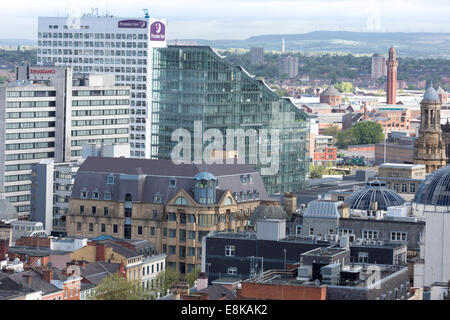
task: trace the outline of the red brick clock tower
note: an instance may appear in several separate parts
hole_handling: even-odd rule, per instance
[[[391,47],[389,51],[389,58],[386,62],[387,68],[387,104],[396,104],[396,98],[397,78],[397,72],[398,62],[396,59],[396,51],[394,47]]]

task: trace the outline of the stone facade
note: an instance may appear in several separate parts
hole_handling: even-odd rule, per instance
[[[435,90],[430,86],[429,86],[421,103],[421,121],[418,138],[415,143],[414,148],[414,163],[426,165],[426,173],[428,174],[446,165],[447,160],[446,151],[446,146],[442,136],[441,124],[441,103]]]

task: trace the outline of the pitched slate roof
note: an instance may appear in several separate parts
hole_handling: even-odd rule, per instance
[[[320,94],[322,96],[340,96],[340,94],[338,90],[333,86],[329,86],[325,91]]]
[[[27,276],[31,277],[31,284],[30,289],[36,291],[42,291],[42,295],[47,295],[61,290],[52,284],[49,283],[42,278],[41,274],[33,270],[28,270],[26,271],[9,275],[9,278],[24,287],[26,287],[28,281]]]
[[[119,271],[120,263],[110,263],[99,261],[97,262],[87,263],[84,267],[80,267],[80,271],[81,275],[92,283],[96,285],[100,283],[106,277],[111,274],[117,273]]]
[[[338,211],[339,206],[343,204],[340,200],[339,202],[315,200],[310,202],[309,203],[307,208],[303,216],[305,218],[309,217],[320,218],[335,219],[340,217],[339,209]]]
[[[223,286],[218,284],[213,284],[209,286],[208,287],[198,291],[198,293],[207,293],[208,295],[208,300],[218,300],[224,297],[225,295],[225,300],[233,300],[237,299],[233,292],[229,290]]]
[[[167,203],[181,188],[194,198],[193,190],[195,182],[194,177],[205,170],[215,176],[218,180],[218,190],[224,190],[229,189],[233,192],[253,193],[254,189],[258,191],[260,199],[268,198],[261,176],[252,166],[245,164],[222,164],[203,165],[185,164],[175,165],[172,161],[166,160],[133,159],[127,158],[106,158],[88,157],[78,171],[76,175],[71,198],[81,198],[81,191],[88,191],[87,197],[91,199],[94,191],[99,193],[99,199],[104,199],[105,193],[110,193],[112,201],[124,201],[127,193],[131,194],[133,202],[154,203],[156,194],[160,197],[162,203]],[[253,183],[241,183],[240,175],[250,175]],[[114,184],[107,184],[107,176],[114,176]],[[169,186],[169,181],[176,179],[176,187]],[[220,192],[215,199],[220,200]]]

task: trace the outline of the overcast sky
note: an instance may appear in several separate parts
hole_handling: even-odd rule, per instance
[[[162,0],[156,1],[138,0],[1,0],[0,11],[0,38],[19,38],[35,40],[37,36],[37,16],[78,16],[94,7],[98,7],[100,13],[108,12],[117,17],[143,17],[143,8],[147,8],[153,17],[168,19],[167,35],[169,39],[245,39],[251,36],[266,34],[288,34],[303,33],[318,30],[327,30],[397,32],[450,32],[450,0]]]

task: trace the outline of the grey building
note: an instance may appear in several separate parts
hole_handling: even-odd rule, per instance
[[[264,48],[260,47],[252,47],[250,50],[250,64],[253,65],[260,65],[264,64]]]
[[[18,67],[18,81],[0,87],[0,136],[5,143],[0,146],[0,185],[4,185],[7,198],[23,216],[28,216],[31,210],[31,167],[44,159],[51,159],[57,162],[68,162],[81,159],[82,146],[87,143],[128,143],[129,135],[129,123],[130,91],[128,87],[116,87],[112,76],[89,75],[89,77],[72,75],[72,69],[63,67],[26,67]]]
[[[286,56],[281,56],[279,62],[279,66],[278,73],[279,71],[279,76],[282,77],[286,74],[288,78],[293,78],[297,76],[298,75],[299,65],[299,59],[298,57]]]

